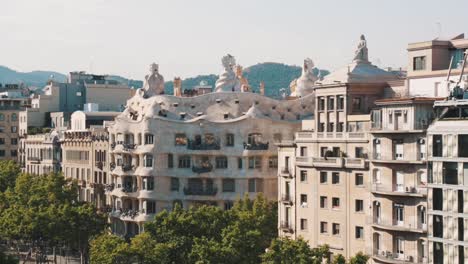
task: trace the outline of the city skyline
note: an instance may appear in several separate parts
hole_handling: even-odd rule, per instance
[[[370,1],[355,1],[351,3],[341,3],[338,10],[335,3],[310,3],[303,1],[296,1],[287,6],[281,5],[281,1],[238,1],[229,5],[215,1],[188,2],[176,1],[165,3],[158,1],[143,1],[137,4],[125,2],[103,0],[97,1],[76,1],[64,3],[55,0],[37,1],[5,1],[0,5],[4,11],[0,17],[3,26],[0,33],[9,40],[3,43],[4,49],[0,53],[3,65],[19,71],[48,70],[64,73],[77,70],[91,71],[96,73],[115,74],[134,79],[143,79],[149,64],[153,62],[159,63],[161,72],[168,81],[177,75],[184,78],[202,74],[219,74],[222,70],[220,59],[226,53],[233,54],[241,65],[248,66],[263,62],[279,62],[294,65],[301,65],[303,59],[310,56],[318,67],[332,71],[350,62],[361,34],[366,35],[370,49],[369,58],[375,65],[382,67],[403,67],[407,66],[406,48],[408,43],[424,39],[449,38],[467,31],[460,16],[453,15],[453,6],[468,7],[468,3],[457,1],[442,5],[435,1],[424,1],[424,10],[421,10],[421,1],[407,2],[400,1],[377,3]],[[425,12],[420,20],[414,10]]]

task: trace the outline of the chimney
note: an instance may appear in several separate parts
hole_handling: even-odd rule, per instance
[[[265,86],[264,81],[261,81],[260,84],[260,93],[261,95],[265,95]]]
[[[181,97],[182,95],[182,82],[180,77],[175,77],[173,83],[173,92],[174,96]]]

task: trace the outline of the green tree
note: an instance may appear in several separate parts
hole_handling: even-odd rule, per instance
[[[11,160],[2,160],[4,161],[0,161],[0,192],[5,192],[7,188],[14,188],[16,180],[16,179],[21,172],[20,168],[17,163]]]
[[[90,262],[94,264],[121,264],[132,263],[133,257],[129,245],[125,241],[125,240],[117,236],[109,234],[103,234],[93,239],[90,245]]]
[[[366,264],[370,257],[361,252],[359,252],[349,260],[349,264]]]
[[[328,247],[320,248],[316,250],[311,249],[306,241],[301,238],[296,240],[292,240],[288,238],[279,238],[273,240],[270,247],[267,250],[262,256],[262,263],[267,264],[291,264],[295,263],[306,264],[312,263],[315,264],[321,264],[325,253],[328,254]]]
[[[333,259],[332,264],[346,264],[346,259],[343,255],[340,254],[336,255]]]

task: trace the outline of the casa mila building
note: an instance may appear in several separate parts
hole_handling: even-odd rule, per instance
[[[158,64],[151,65],[150,72],[145,78],[145,83],[127,103],[126,108],[109,127],[110,149],[110,176],[106,189],[110,205],[112,229],[117,234],[130,237],[142,231],[145,222],[151,220],[155,214],[165,209],[171,209],[178,203],[185,208],[206,204],[228,209],[233,206],[234,201],[248,194],[252,199],[259,193],[263,193],[267,199],[275,201],[277,197],[277,148],[275,144],[285,140],[293,140],[294,131],[299,130],[302,119],[310,119],[314,111],[313,95],[287,100],[277,100],[264,96],[264,87],[260,84],[260,93],[251,93],[249,85],[236,64],[233,56],[229,55],[222,58],[223,70],[212,93],[205,93],[206,87],[196,93],[183,93],[180,78],[175,78],[174,95],[164,95],[164,78],[158,73]]]

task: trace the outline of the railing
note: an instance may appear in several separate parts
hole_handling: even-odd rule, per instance
[[[133,166],[130,164],[122,164],[121,167],[122,171],[126,172],[127,171],[133,170]]]
[[[243,143],[244,149],[249,150],[268,150],[269,148],[269,142],[263,143],[258,142],[251,144],[249,144],[245,142]]]
[[[289,194],[282,194],[281,197],[281,202],[288,203],[292,203],[291,195]]]
[[[385,259],[397,262],[398,263],[413,263],[414,260],[412,256],[401,254],[395,252],[383,250],[374,250],[373,255],[378,258]],[[426,262],[417,262],[420,263],[428,263]]]
[[[280,229],[287,232],[291,232],[293,231],[292,224],[288,221],[281,221],[280,224]]]
[[[342,167],[343,165],[343,158],[339,157],[330,157],[326,158],[323,157],[319,158],[312,158],[312,163],[313,161],[314,166],[321,167],[319,166],[326,167]]]
[[[101,170],[103,169],[104,165],[105,164],[101,161],[100,161],[96,163],[96,167]]]
[[[111,171],[115,169],[116,165],[116,163],[114,162],[112,162],[108,165],[110,165],[110,169]]]
[[[345,158],[345,167],[350,168],[366,168],[366,162],[364,158]]]
[[[191,140],[188,140],[187,147],[187,149],[194,150],[218,150],[220,149],[220,145],[219,141],[216,141],[212,143],[198,143]]]
[[[123,211],[122,209],[120,216],[123,217],[129,217],[133,219],[138,216],[140,212],[137,210],[128,209],[124,209]]]
[[[107,192],[111,192],[114,188],[115,185],[113,183],[111,184],[105,184],[104,186],[104,190]]]
[[[124,186],[121,190],[122,192],[127,193],[137,192],[138,191],[138,187],[136,186]]]
[[[212,187],[210,188],[194,188],[189,186],[187,189],[185,186],[183,190],[185,195],[200,195],[209,196],[213,196],[217,194],[217,188]]]
[[[313,132],[297,132],[296,135],[297,139],[309,139],[313,138]]]
[[[393,184],[389,186],[380,184],[374,184],[376,183],[372,184],[371,190],[375,192],[384,192],[388,193],[392,195],[399,195],[412,194],[427,195],[427,189],[425,188],[420,188],[413,186],[406,186],[402,184]]]
[[[348,138],[365,138],[366,133],[362,132],[348,132]]]
[[[209,165],[195,166],[192,167],[192,171],[195,173],[204,173],[211,172],[213,169],[213,167],[210,163]]]
[[[417,217],[405,217],[405,221],[398,221],[398,220],[394,218],[389,220],[375,217],[372,217],[372,224],[380,226],[380,228],[388,229],[398,231],[411,231],[422,232],[426,231],[426,229],[424,225],[417,220]]]

